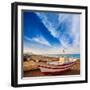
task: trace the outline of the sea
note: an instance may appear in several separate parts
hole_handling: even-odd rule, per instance
[[[48,54],[45,56],[54,57],[63,57],[61,56],[68,58],[80,58],[80,54]]]

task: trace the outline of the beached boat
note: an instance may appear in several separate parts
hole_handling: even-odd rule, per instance
[[[43,72],[45,74],[62,74],[60,73],[68,70],[70,70],[71,67],[76,63],[77,59],[69,58],[60,58],[59,61],[57,61],[47,62],[46,64],[42,64],[38,65],[39,68],[41,72]]]

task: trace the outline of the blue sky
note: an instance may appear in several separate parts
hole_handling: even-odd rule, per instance
[[[24,52],[30,52],[38,54],[45,54],[49,53],[53,54],[52,53],[56,54],[57,52],[57,54],[62,53],[62,50],[65,49],[67,53],[79,53],[80,51],[80,15],[78,14],[59,13],[47,12],[38,12],[28,11],[24,11],[23,14],[23,27],[22,25],[23,31],[23,40]]]

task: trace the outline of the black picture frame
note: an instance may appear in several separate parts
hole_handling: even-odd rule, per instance
[[[88,13],[88,7],[86,6],[81,6],[67,5],[51,4],[37,3],[33,3],[19,2],[15,2],[11,4],[11,86],[16,87],[32,86],[36,86],[49,85],[65,84],[69,84],[82,83],[87,83],[88,81],[88,50],[87,52],[88,46],[88,15],[87,17]],[[17,46],[18,42],[18,6],[22,6],[20,5],[25,6],[36,6],[43,7],[41,6],[48,7],[61,8],[65,8],[80,9],[85,10],[85,80],[68,81],[58,82],[52,82],[38,83],[34,83],[22,84],[18,84],[18,61],[17,63],[18,55],[18,44]]]

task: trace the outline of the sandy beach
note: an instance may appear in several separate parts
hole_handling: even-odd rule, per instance
[[[40,56],[36,55],[33,55],[30,57],[30,61],[28,57],[28,60],[24,60],[23,65],[23,76],[26,77],[31,77],[44,76],[52,76],[51,74],[45,75],[47,74],[42,73],[38,67],[38,64],[41,63],[46,63],[46,61],[51,61],[58,60],[58,58],[54,57],[49,57],[38,55]],[[68,70],[64,72],[58,73],[60,74],[54,74],[56,75],[60,75],[58,76],[63,75],[80,75],[80,59],[78,59],[75,64],[76,65],[74,65]]]

